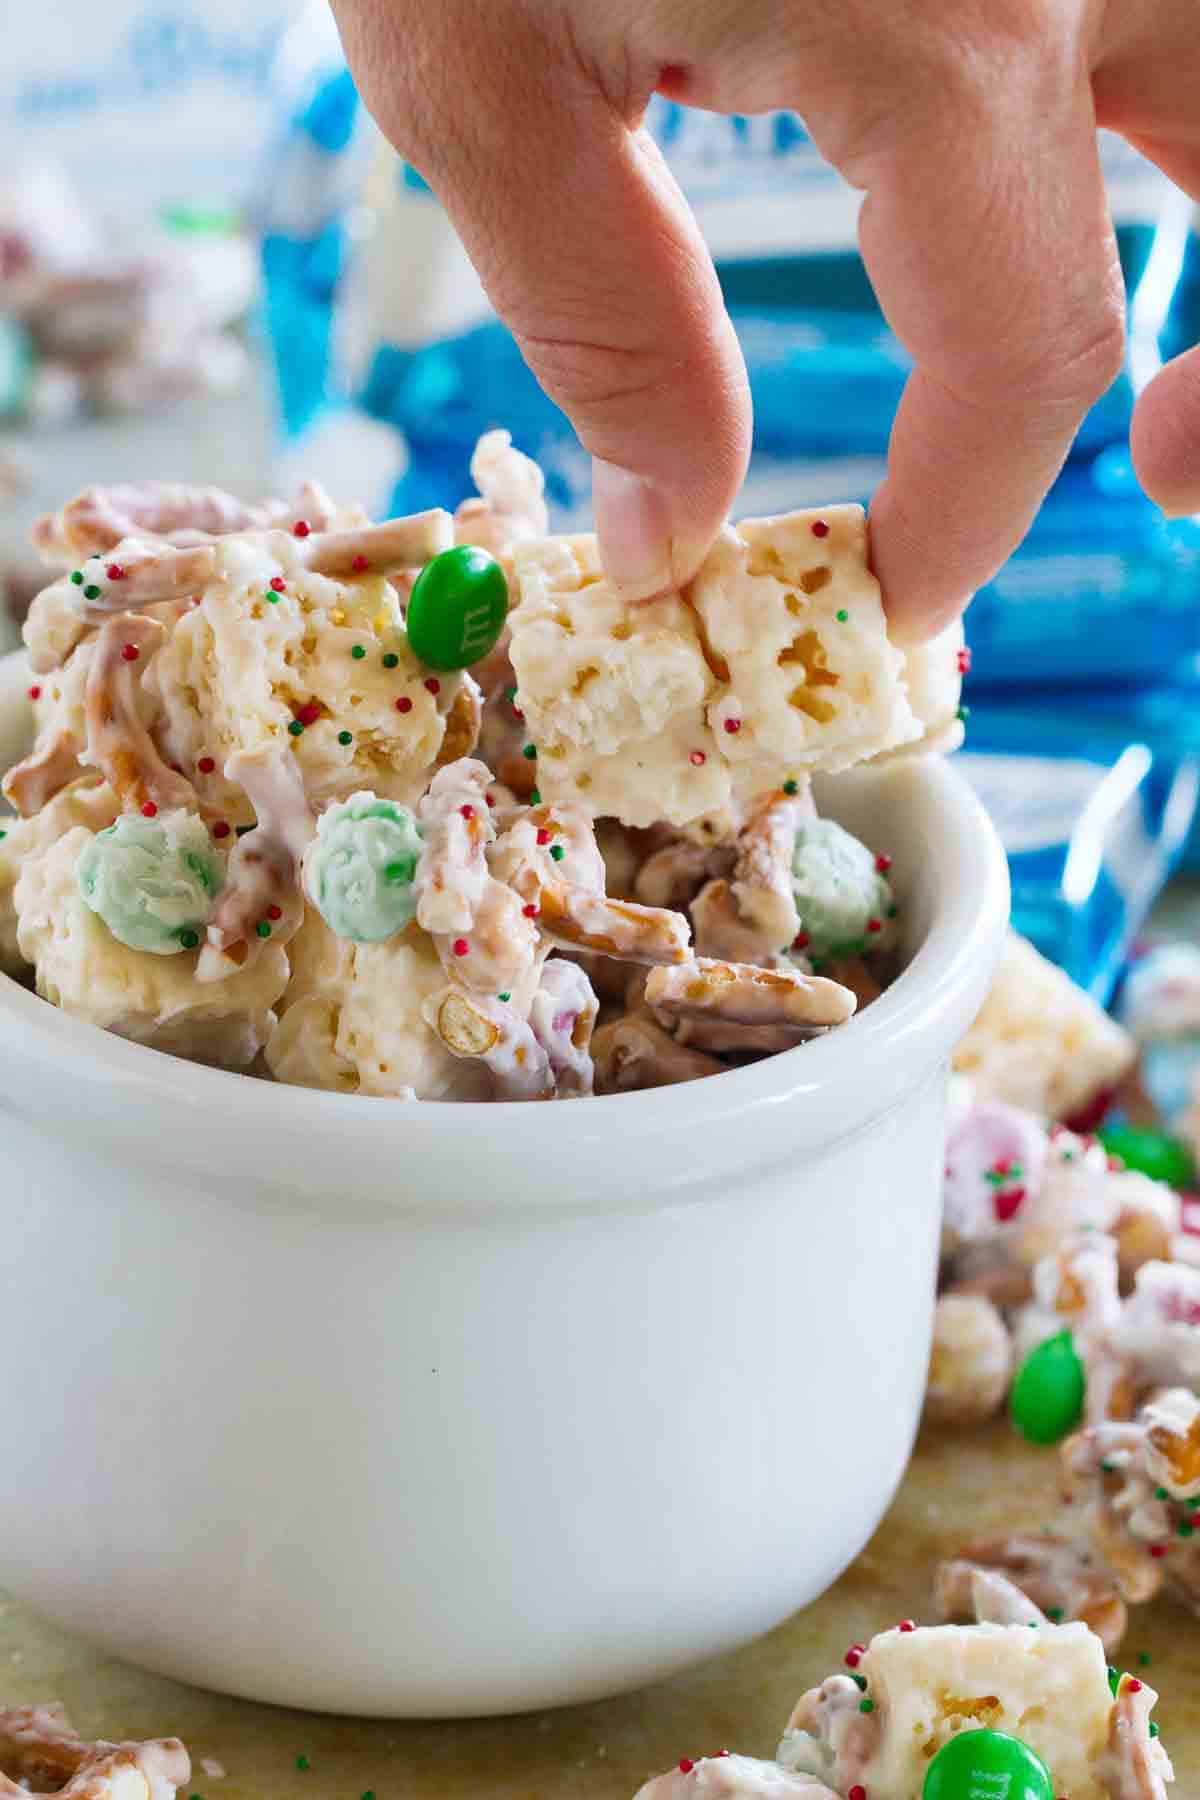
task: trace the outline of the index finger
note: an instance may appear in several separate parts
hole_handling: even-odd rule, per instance
[[[927,125],[856,178],[868,191],[859,226],[863,256],[886,318],[916,360],[893,425],[887,475],[871,506],[873,560],[897,634],[916,640],[931,636],[951,620],[1019,543],[1062,465],[1081,418],[1118,375],[1123,355],[1124,293],[1101,174],[1087,88],[1056,109],[1005,95],[1004,106],[969,93],[932,111]]]

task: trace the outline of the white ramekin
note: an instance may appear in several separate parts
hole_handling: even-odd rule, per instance
[[[24,1600],[106,1649],[174,1677],[267,1701],[363,1714],[448,1717],[548,1706],[631,1688],[758,1634],[817,1596],[857,1554],[884,1512],[908,1459],[924,1382],[934,1286],[947,1057],[985,992],[1007,914],[1007,874],[997,840],[961,778],[938,763],[840,777],[821,798],[846,824],[892,855],[912,963],[887,994],[848,1027],[811,1045],[699,1084],[561,1105],[411,1105],[282,1087],[181,1062],[101,1033],[0,979],[0,1179],[4,1208],[0,1413],[10,1477],[0,1486],[0,1579]],[[20,663],[0,667],[0,747],[22,732]]]

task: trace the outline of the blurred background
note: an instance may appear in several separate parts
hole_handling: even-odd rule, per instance
[[[587,522],[588,465],[563,416],[542,396],[494,315],[432,193],[379,139],[357,101],[326,6],[293,0],[62,1],[11,23],[0,93],[0,630],[14,643],[25,604],[45,576],[26,546],[30,520],[90,481],[151,478],[217,483],[248,497],[287,490],[306,473],[378,513],[454,503],[470,489],[467,464],[478,434],[500,424],[544,466],[556,526]],[[1105,1001],[1171,871],[1200,865],[1193,825],[1200,782],[1200,519],[1166,522],[1137,491],[1126,446],[1132,400],[1166,358],[1200,338],[1200,234],[1191,204],[1119,140],[1103,138],[1102,152],[1130,302],[1129,348],[1123,377],[1091,414],[1026,544],[971,607],[970,728],[963,764],[1000,827],[1013,866],[1016,924]],[[648,122],[699,216],[747,356],[756,412],[755,452],[744,512],[871,497],[907,361],[879,314],[854,245],[858,199],[818,157],[794,115],[723,119],[655,101]]]

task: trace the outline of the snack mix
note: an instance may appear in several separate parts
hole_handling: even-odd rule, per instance
[[[34,528],[38,550],[63,573],[34,598],[25,625],[36,733],[32,750],[2,784],[15,813],[0,836],[0,967],[32,981],[43,998],[100,1027],[175,1055],[305,1086],[413,1100],[550,1099],[651,1087],[702,1077],[829,1032],[878,995],[898,969],[901,928],[886,845],[865,845],[813,806],[810,776],[869,760],[954,747],[960,739],[961,627],[907,653],[890,641],[860,508],[841,506],[727,527],[687,590],[633,606],[606,582],[592,537],[551,537],[538,467],[495,431],[481,440],[471,468],[479,493],[458,507],[375,524],[308,483],[293,504],[244,505],[218,490],[156,485],[90,489]]]

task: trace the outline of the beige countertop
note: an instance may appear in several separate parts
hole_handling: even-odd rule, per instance
[[[193,1753],[192,1793],[209,1800],[358,1800],[367,1792],[381,1800],[630,1800],[642,1780],[678,1760],[726,1747],[769,1757],[793,1702],[802,1690],[838,1667],[847,1644],[906,1616],[927,1619],[932,1565],[969,1533],[1039,1524],[1057,1496],[1056,1456],[1024,1447],[1002,1424],[970,1435],[922,1442],[891,1513],[862,1557],[821,1601],[752,1646],[636,1695],[555,1713],[467,1723],[409,1724],[314,1717],[214,1696],[153,1677],[101,1655],[9,1602],[0,1615],[0,1671],[5,1704],[60,1698],[83,1733],[110,1737],[178,1734]],[[1156,1714],[1176,1768],[1178,1800],[1200,1796],[1200,1621],[1162,1602],[1136,1612],[1118,1661],[1137,1669],[1163,1696]],[[222,1779],[203,1774],[200,1759],[215,1759],[227,1772]]]

